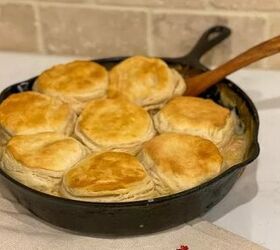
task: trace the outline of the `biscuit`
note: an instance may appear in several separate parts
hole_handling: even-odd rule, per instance
[[[142,151],[139,153],[138,158],[149,172],[155,183],[155,190],[161,195],[166,195],[189,189],[198,185],[216,176],[220,173],[223,160],[221,155],[218,149],[211,141],[195,136],[173,133],[165,133],[155,137],[148,142],[144,143]]]
[[[0,104],[0,132],[3,145],[11,136],[33,134],[44,132],[55,132],[68,135],[72,133],[75,121],[76,121],[76,115],[69,105],[53,97],[31,91],[28,91],[11,95]]]
[[[123,98],[117,98],[113,99],[103,99],[90,101],[80,115],[76,124],[75,131],[75,136],[81,141],[95,152],[108,151],[120,151],[135,154],[141,147],[142,143],[152,138],[155,133],[152,120],[147,111],[146,111],[141,107]]]
[[[47,132],[33,135],[21,135],[13,137],[8,143],[3,153],[2,166],[3,171],[20,182],[30,187],[43,192],[53,194],[57,194],[63,173],[67,169],[71,167],[84,157],[85,157],[89,150],[79,142],[73,138],[60,134]]]
[[[110,202],[114,202],[131,201],[147,199],[154,196],[154,185],[150,177],[140,162],[133,156],[129,154],[120,152],[105,152],[98,154],[92,154],[78,163],[72,168],[66,171],[64,175],[61,190],[62,195],[67,198],[87,201]]]
[[[94,62],[88,61],[74,61],[66,64],[57,65],[43,72],[37,79],[33,86],[33,90],[52,96],[58,97],[65,102],[69,103],[74,110],[78,113],[81,111],[87,101],[103,97],[106,95],[108,84],[108,73],[106,69],[102,66]]]
[[[236,122],[236,115],[228,109],[221,106],[210,100],[197,97],[182,96],[178,96],[169,101],[153,118],[155,127],[159,133],[173,132],[186,134],[200,136],[213,142],[219,147],[222,147],[228,143],[234,134],[234,130]]]
[[[157,58],[152,58],[141,56],[134,56],[123,61],[114,67],[109,73],[110,80],[109,84],[108,95],[109,97],[124,96],[135,103],[147,109],[152,109],[161,107],[168,100],[175,95],[180,95],[184,93],[186,89],[186,85],[181,75],[174,69],[170,69],[166,63],[162,60]]]

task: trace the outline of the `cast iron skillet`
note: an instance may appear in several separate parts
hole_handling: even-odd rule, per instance
[[[169,228],[189,221],[203,214],[221,200],[229,191],[244,170],[244,167],[254,160],[259,155],[259,147],[257,139],[259,123],[257,111],[251,100],[242,90],[229,80],[223,80],[222,82],[208,90],[203,95],[236,110],[250,135],[250,148],[246,158],[242,163],[234,166],[215,178],[199,186],[186,191],[164,197],[142,201],[118,203],[94,203],[70,200],[52,196],[36,191],[21,184],[4,173],[0,169],[0,176],[2,180],[7,186],[19,202],[34,214],[46,221],[57,226],[84,233],[98,235],[128,235],[145,234]],[[185,77],[191,72],[202,72],[208,69],[199,63],[201,56],[207,51],[230,35],[230,31],[227,27],[218,26],[212,28],[205,32],[191,52],[186,56],[177,59],[167,58],[163,58],[170,66],[178,68]],[[5,89],[0,95],[0,102],[7,98],[10,94],[30,90],[36,77],[32,79],[15,84]],[[108,67],[110,67],[124,58],[111,58],[109,59],[101,59],[96,61]]]

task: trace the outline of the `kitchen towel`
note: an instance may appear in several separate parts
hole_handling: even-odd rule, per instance
[[[64,230],[51,225],[37,218],[19,204],[0,181],[0,249],[7,250],[53,250],[57,249],[62,250],[70,250],[74,249],[85,250],[89,249],[94,250],[172,250],[180,249],[199,250],[205,249],[218,250],[239,250],[243,249],[260,250],[265,248],[224,230],[208,222],[200,220],[196,220],[190,223],[165,231],[144,236],[107,238],[93,237],[86,236]]]

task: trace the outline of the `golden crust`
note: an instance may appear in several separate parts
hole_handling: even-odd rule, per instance
[[[168,132],[177,132],[200,136],[210,140],[219,145],[223,145],[228,142],[234,131],[234,117],[229,110],[217,104],[211,100],[196,97],[182,96],[178,96],[169,101],[154,117],[155,128],[161,133]]]
[[[7,144],[7,153],[11,154],[15,160],[23,165],[28,168],[35,169],[42,169],[54,171],[63,171],[67,168],[71,167],[85,155],[86,149],[80,142],[71,137],[70,137],[55,133],[46,132],[33,135],[21,135],[13,137]]]
[[[203,128],[205,123],[210,125],[214,127],[221,128],[225,125],[227,119],[230,115],[230,111],[227,109],[217,104],[211,100],[195,97],[182,96],[178,96],[171,100],[161,111],[171,122],[189,123],[194,126],[199,126]]]
[[[110,80],[108,92],[108,97],[115,97],[121,95],[125,96],[132,101],[139,105],[147,107],[149,110],[149,106],[154,107],[155,105],[159,106],[160,105],[172,97],[181,79],[177,78],[182,76],[175,74],[168,66],[165,62],[160,59],[141,56],[134,56],[123,61],[114,67],[109,74]],[[178,91],[183,93],[185,88],[180,87]]]
[[[114,152],[107,152],[100,154],[96,155],[92,155],[83,161],[78,164],[73,168],[68,171],[65,175],[64,179],[68,187],[80,189],[85,188],[87,192],[113,191],[127,188],[134,184],[143,180],[147,175],[142,165],[132,156],[126,153]]]
[[[76,61],[62,65],[55,66],[45,71],[37,78],[32,91],[10,95],[0,106],[0,159],[2,157],[1,167],[6,173],[26,185],[41,191],[57,195],[59,188],[62,196],[77,200],[115,202],[140,200],[179,192],[196,186],[220,174],[223,164],[225,169],[242,158],[247,146],[243,140],[230,140],[234,133],[235,119],[232,112],[210,100],[194,97],[174,97],[182,94],[186,88],[185,82],[181,75],[160,59],[140,56],[135,56],[123,61],[112,69],[109,75],[106,69],[97,63],[86,61]],[[153,138],[155,132],[152,119],[146,110],[163,107],[154,117],[154,123],[160,135]],[[89,151],[81,141],[95,152],[84,159]],[[76,116],[72,109],[79,112],[84,109],[76,123]],[[75,127],[74,134],[81,142],[71,137],[67,137]],[[139,161],[133,156],[127,153],[135,154],[144,147],[138,156]],[[108,94],[111,99],[101,99],[106,93],[109,84]],[[245,148],[242,155],[238,150],[234,151],[238,147]]]
[[[0,120],[1,128],[5,133],[10,135],[33,134],[43,132],[57,132],[66,134],[70,134],[76,117],[75,114],[68,104],[62,102],[50,96],[30,91],[20,93],[11,95],[0,104]]]
[[[87,101],[91,99],[98,98],[105,95],[107,90],[108,80],[108,74],[106,69],[102,66],[94,62],[88,61],[75,61],[65,64],[57,65],[45,71],[39,76],[37,80],[34,88],[38,91],[49,95],[56,96],[60,97],[60,96],[76,98],[78,100],[83,101]]]
[[[211,141],[195,136],[185,135],[173,133],[166,133],[155,137],[144,144],[143,149],[139,156],[142,160],[144,165],[152,172],[152,176],[154,176],[162,182],[158,189],[168,188],[171,192],[176,192],[188,189],[208,180],[219,174],[222,164],[222,157],[218,149]]]
[[[150,139],[154,134],[153,122],[146,110],[122,98],[118,98],[116,99],[103,99],[91,101],[83,111],[78,119],[75,130],[75,135],[94,151],[111,150],[127,151],[130,152],[129,148],[134,148],[143,142]]]
[[[71,167],[75,164],[87,154],[89,150],[79,142],[73,138],[62,135],[60,134],[47,132],[33,135],[21,135],[13,137],[8,143],[4,150],[2,162],[1,166],[2,170],[15,179],[24,184],[39,191],[55,195],[58,195],[60,185],[63,173],[67,169]]]
[[[142,191],[144,193],[152,187],[153,188],[151,180],[145,169],[142,165],[136,158],[129,154],[120,152],[105,152],[97,155],[93,154],[90,155],[65,173],[63,179],[63,187],[71,198],[80,197],[96,197],[109,196],[120,196],[119,199],[124,199],[119,195],[126,195],[127,198],[137,199],[137,196],[141,196]]]

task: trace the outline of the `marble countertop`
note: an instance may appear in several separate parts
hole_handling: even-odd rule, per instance
[[[229,77],[241,86],[253,100],[258,110],[260,118],[260,127],[259,140],[261,148],[261,153],[257,160],[248,166],[244,173],[230,192],[224,199],[204,216],[204,219],[255,242],[260,244],[270,249],[279,249],[280,241],[279,235],[280,221],[280,154],[277,149],[280,149],[280,83],[280,71],[268,71],[247,69],[238,71]],[[0,89],[4,88],[10,84],[30,78],[38,74],[43,70],[55,64],[65,62],[73,59],[73,57],[63,57],[25,54],[6,52],[0,52]]]

